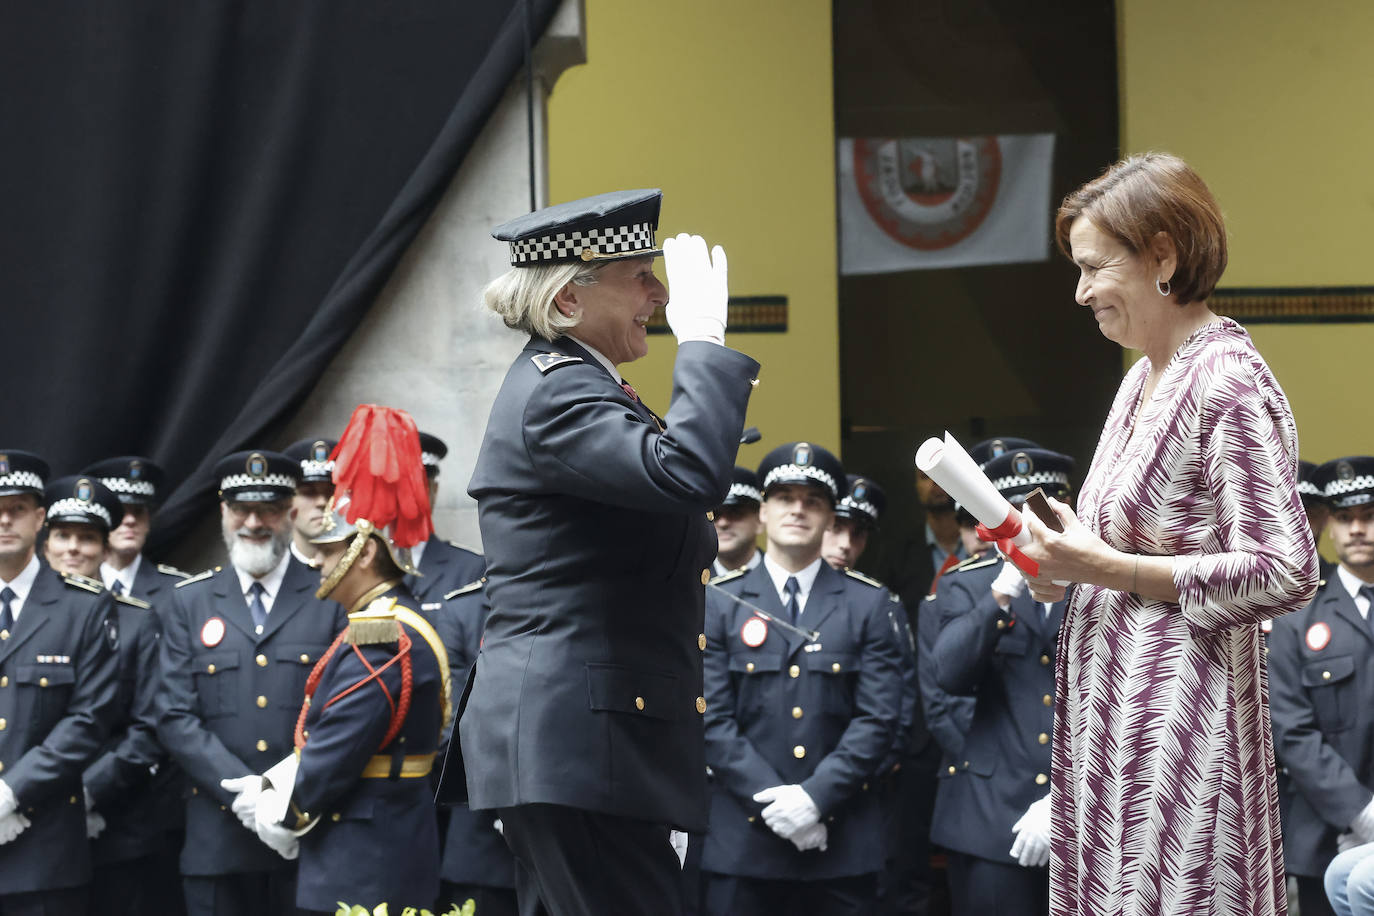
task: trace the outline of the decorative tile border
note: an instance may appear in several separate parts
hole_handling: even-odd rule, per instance
[[[1246,323],[1322,323],[1374,321],[1374,286],[1354,287],[1265,287],[1217,289],[1209,303],[1214,311]]]
[[[742,333],[782,333],[788,330],[788,297],[779,295],[731,296],[728,301],[727,334]],[[648,334],[671,334],[670,329],[662,311],[656,311],[647,326]]]

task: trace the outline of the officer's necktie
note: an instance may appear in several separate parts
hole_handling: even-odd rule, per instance
[[[17,597],[16,593],[7,586],[0,593],[0,631],[6,639],[14,627],[14,619],[11,606],[11,602]]]
[[[110,590],[117,596],[125,594],[125,587],[121,579],[116,579],[112,585]]]
[[[1374,634],[1374,586],[1368,585],[1364,585],[1358,591],[1359,596],[1363,597],[1370,603],[1366,615],[1366,622],[1370,629],[1372,634]]]
[[[261,583],[255,581],[250,587],[249,591],[250,597],[249,608],[255,627],[261,627],[266,623],[267,612],[261,597],[265,590]]]
[[[787,598],[787,607],[790,617],[790,621],[793,625],[797,624],[800,613],[798,597],[800,590],[798,580],[793,576],[789,576],[784,585],[784,593]]]
[[[639,399],[634,388],[622,377],[620,380],[620,386],[633,401],[638,401]]]

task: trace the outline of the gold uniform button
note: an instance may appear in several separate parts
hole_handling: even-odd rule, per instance
[[[1040,662],[1042,666],[1046,666],[1050,663],[1050,659],[1048,655],[1043,654],[1040,658]]]
[[[1037,741],[1042,745],[1048,744],[1050,739],[1049,735],[1046,733],[1039,733]]]
[[[260,667],[266,667],[268,663],[267,657],[262,654],[258,654],[255,659],[256,664]]]
[[[267,698],[263,695],[259,695],[256,700],[256,705],[260,708],[265,708],[268,704]]]
[[[1053,698],[1050,694],[1045,694],[1042,699],[1042,703],[1047,707],[1053,706]]]
[[[957,768],[953,765],[948,766],[948,773],[951,775],[955,775],[957,772]]]
[[[1046,774],[1041,773],[1036,775],[1035,780],[1036,784],[1043,786],[1048,782],[1048,778]]]
[[[0,676],[0,688],[7,687],[9,682],[8,676]]]
[[[698,640],[698,646],[700,650],[704,651],[706,648],[706,637],[704,633],[699,635]]]
[[[259,739],[256,744],[256,747],[259,752],[264,752],[268,750],[268,745],[265,739]]]
[[[708,522],[714,522],[715,517],[713,511],[707,511],[706,516]]]
[[[842,667],[840,663],[836,662],[832,664],[831,669],[833,673],[839,673]]]
[[[8,630],[0,630],[0,640],[7,640],[10,634]]]
[[[198,795],[198,788],[193,786],[191,790],[191,794],[194,795]]]
[[[47,687],[49,683],[47,677],[41,677],[39,681],[39,687]]]
[[[806,754],[806,750],[804,746],[799,745],[794,747],[793,754],[796,759],[803,759]]]
[[[299,657],[300,663],[310,663],[310,655],[302,653]]]
[[[751,815],[747,817],[747,822],[752,823],[756,822],[756,816],[752,815]]]
[[[791,712],[793,719],[799,719],[803,717],[804,713],[802,708],[798,706],[794,706]]]
[[[1322,671],[1322,678],[1325,680],[1329,680],[1331,677],[1331,671]]]
[[[642,711],[645,707],[645,702],[643,698],[639,696],[636,696],[634,702],[636,709]]]
[[[4,768],[4,766],[3,762],[0,762],[0,772],[2,772]]]
[[[75,795],[69,797],[69,804],[76,804],[78,800]]]
[[[790,677],[795,678],[799,677],[800,673],[800,667],[794,664],[789,669],[789,673]]]
[[[861,787],[862,791],[868,791],[869,789],[869,785],[866,781],[865,783],[863,783]]]
[[[207,665],[207,670],[206,668],[208,674],[214,674],[217,670],[215,665],[212,663]]]
[[[696,700],[696,708],[699,714],[703,714],[706,710],[707,706],[706,702],[703,697],[698,697]]]
[[[336,812],[331,815],[331,821],[335,822],[339,822],[341,819],[341,814],[338,812]]]
[[[704,586],[708,583],[711,577],[710,572],[708,568],[704,568],[701,573],[701,582]]]
[[[222,804],[220,806],[220,810],[222,811],[226,811],[228,807]]]
[[[6,730],[7,725],[7,720],[4,718],[0,718],[0,731]]]
[[[746,672],[751,673],[755,670],[755,663],[749,661],[746,665]]]
[[[1007,624],[1005,620],[1000,619],[996,621],[996,627],[999,631],[1005,629]]]

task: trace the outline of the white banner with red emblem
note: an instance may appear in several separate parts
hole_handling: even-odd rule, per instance
[[[841,138],[838,149],[841,274],[864,274],[1045,260],[1049,256],[1052,216],[1050,197],[1054,134],[1029,134],[974,137],[916,138]]]

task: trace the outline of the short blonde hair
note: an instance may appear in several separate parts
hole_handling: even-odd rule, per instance
[[[581,317],[569,317],[558,310],[553,297],[569,283],[581,286],[592,286],[598,282],[597,274],[609,261],[594,262],[563,262],[547,265],[513,268],[489,283],[484,289],[483,297],[486,307],[499,315],[508,327],[552,341],[578,325]]]

